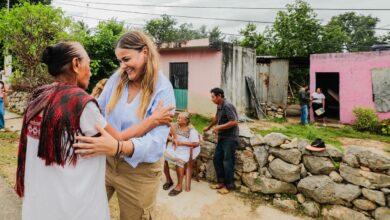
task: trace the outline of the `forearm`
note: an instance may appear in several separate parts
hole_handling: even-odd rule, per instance
[[[213,118],[212,122],[211,122],[207,128],[208,129],[209,129],[217,124],[217,122],[216,118]]]
[[[144,120],[139,124],[134,125],[130,127],[124,131],[120,133],[120,140],[128,140],[131,138],[136,137],[140,137],[142,136],[151,130],[158,126],[158,125],[154,119],[155,118],[150,117]]]
[[[107,124],[107,125],[104,129],[113,137],[117,140],[122,140],[121,137],[121,133],[119,132],[113,127],[109,124]]]
[[[221,125],[218,125],[218,130],[225,130],[233,127],[238,125],[237,121],[230,121],[226,123]]]
[[[192,148],[194,148],[200,145],[199,144],[198,142],[178,142],[179,147],[180,146],[184,146]]]

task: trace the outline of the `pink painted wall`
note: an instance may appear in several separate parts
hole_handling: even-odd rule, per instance
[[[211,101],[210,95],[209,91],[214,87],[220,87],[221,81],[222,53],[218,50],[204,49],[185,49],[165,51],[160,51],[160,68],[168,78],[169,76],[169,63],[174,62],[188,62],[188,111],[192,113],[197,113],[209,116],[214,115],[216,111],[216,106]]]
[[[354,116],[352,112],[355,107],[367,107],[375,109],[375,105],[372,99],[373,90],[372,89],[371,70],[375,68],[390,68],[390,51],[384,51],[380,52],[371,52],[349,53],[317,54],[310,55],[310,92],[313,93],[316,85],[316,72],[339,72],[340,89],[339,93],[340,99],[340,122],[350,124],[355,120]],[[384,113],[377,112],[378,116],[382,119],[390,118],[390,112]]]

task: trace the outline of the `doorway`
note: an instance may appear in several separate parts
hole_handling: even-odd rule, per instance
[[[173,86],[175,98],[176,100],[176,109],[179,110],[186,110],[188,106],[188,63],[186,62],[178,62],[174,63],[170,63],[169,69],[170,75],[170,80]]]
[[[337,72],[328,72],[326,73],[316,73],[316,88],[321,88],[323,93],[325,96],[325,117],[328,119],[340,120],[340,108],[339,87],[340,83],[339,78],[339,73]]]

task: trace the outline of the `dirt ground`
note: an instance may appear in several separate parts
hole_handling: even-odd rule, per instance
[[[200,182],[192,181],[192,190],[189,192],[183,192],[175,197],[168,196],[168,191],[160,190],[157,197],[157,219],[165,220],[186,219],[230,219],[234,220],[239,219],[276,219],[280,220],[311,219],[307,217],[296,216],[267,205],[257,202],[252,199],[244,198],[238,193],[233,193],[226,195],[220,195],[216,192],[208,187],[208,183],[202,181]],[[20,206],[21,202],[14,192],[11,188],[10,184],[5,181],[1,174],[0,177],[0,219],[15,220],[20,220]],[[350,145],[357,145],[369,147],[378,152],[384,152],[383,150],[389,144],[373,140],[365,140],[349,138],[341,138],[340,140],[345,146]],[[299,121],[295,119],[289,119],[289,121],[283,124],[265,121],[258,121],[251,126],[257,126],[262,129],[268,129],[272,127],[283,127],[289,124],[294,124]],[[6,117],[6,124],[13,130],[20,130],[21,120],[20,116],[7,112]],[[110,207],[112,219],[118,219],[119,213],[117,201],[114,197],[110,203]],[[163,177],[160,184],[163,185]]]
[[[207,182],[200,182],[192,181],[192,190],[189,192],[183,192],[175,197],[168,196],[168,191],[164,191],[161,186],[157,198],[157,219],[165,220],[186,219],[250,219],[273,219],[288,220],[309,219],[305,217],[295,216],[289,213],[284,212],[270,206],[260,204],[256,204],[250,200],[241,198],[238,193],[233,193],[226,195],[220,195],[215,191],[210,189]],[[0,176],[0,220],[4,219],[11,220],[17,220],[21,219],[21,201],[16,195],[12,188],[16,166],[12,163],[14,165],[9,165]],[[6,126],[12,130],[20,130],[22,118],[20,116],[7,112],[6,115]],[[112,219],[118,219],[119,213],[117,200],[114,196],[110,203],[110,207]],[[12,152],[7,153],[16,155],[16,145],[14,142],[15,149],[11,148]],[[172,170],[172,177],[176,176]],[[163,177],[160,184],[163,184]]]

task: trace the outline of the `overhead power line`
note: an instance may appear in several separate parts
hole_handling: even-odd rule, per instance
[[[234,19],[219,18],[211,17],[188,16],[184,15],[173,15],[167,14],[166,15],[174,17],[189,18],[201,19],[210,20],[231,21],[236,22],[246,22],[250,23],[269,24],[273,24],[273,22],[267,21],[250,20]],[[165,14],[152,13],[144,12],[133,11],[127,10],[111,9],[94,7],[78,5],[76,4],[61,3],[59,4],[71,6],[78,7],[93,9],[99,10],[116,12],[131,13],[135,14],[154,15],[160,16],[165,15]]]
[[[68,15],[72,17],[84,18],[96,20],[103,21],[109,21],[112,19],[107,19],[92,17],[86,16],[72,15]],[[120,21],[120,22],[124,22],[126,24],[137,26],[142,26],[142,27],[146,25],[142,24],[136,23],[132,23],[124,21]]]
[[[126,3],[104,2],[85,1],[71,0],[66,1],[69,2],[73,2],[89,4],[100,5],[106,5],[127,6],[148,7],[171,8],[181,8],[204,9],[222,9],[245,10],[287,10],[287,8],[285,7],[252,7],[218,6],[200,6],[178,5],[168,5],[146,4],[140,4]],[[322,11],[390,11],[390,8],[312,8],[313,10]]]
[[[72,17],[84,18],[96,20],[103,21],[109,21],[112,19],[105,19],[93,17],[86,16],[72,15],[68,15]],[[134,23],[127,22],[122,20],[121,20],[118,22],[122,22],[126,24],[131,25],[143,27],[145,26],[144,24]],[[234,34],[221,32],[221,34],[225,35],[234,36],[240,37],[244,35],[238,34]]]

